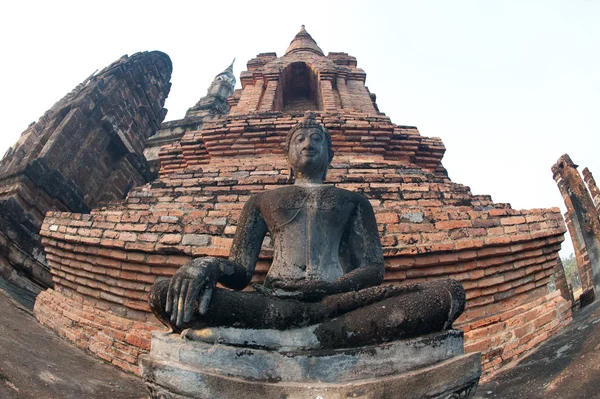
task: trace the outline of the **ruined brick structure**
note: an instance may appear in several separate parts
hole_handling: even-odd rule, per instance
[[[203,121],[202,130],[186,130],[180,138],[160,150],[161,178],[131,191],[125,202],[93,210],[90,214],[53,212],[47,214],[41,232],[55,287],[39,294],[34,311],[40,321],[79,345],[124,369],[138,373],[137,355],[149,349],[151,330],[160,328],[146,304],[148,290],[157,278],[170,276],[192,256],[228,256],[241,207],[252,194],[286,184],[289,172],[283,157],[283,142],[291,127],[302,118],[305,110],[315,111],[316,118],[330,130],[335,154],[326,182],[365,194],[374,206],[386,260],[386,280],[390,283],[426,280],[447,276],[460,280],[467,291],[468,307],[456,325],[465,331],[467,351],[483,351],[485,371],[494,371],[549,337],[571,320],[571,303],[558,291],[552,292],[547,288],[559,261],[558,252],[566,230],[559,209],[514,210],[507,204],[494,204],[489,196],[473,195],[468,187],[450,181],[441,162],[445,149],[441,139],[421,136],[415,127],[396,125],[376,108],[375,98],[365,86],[366,73],[357,67],[356,59],[344,53],[324,53],[303,28],[282,57],[266,52],[247,62],[248,71],[241,73],[242,88],[229,97],[229,113]],[[266,239],[254,279],[260,282],[268,269],[273,249]]]
[[[591,195],[592,200],[596,209],[600,214],[600,191],[591,172],[590,172],[588,168],[585,168],[581,171],[586,185]]]
[[[88,78],[46,112],[40,119],[25,130],[16,144],[10,148],[0,163],[0,274],[34,291],[53,285],[38,232],[46,212],[52,210],[86,213],[99,204],[123,199],[131,188],[154,179],[143,156],[144,141],[157,131],[166,114],[163,105],[170,89],[171,61],[165,53],[151,52],[124,56],[100,72]]]
[[[229,107],[227,99],[233,94],[236,82],[235,76],[233,74],[233,67],[234,61],[230,66],[215,77],[208,90],[207,95],[203,97],[192,107],[187,112],[184,118],[180,120],[176,120],[163,123],[160,130],[153,136],[147,140],[144,154],[153,172],[158,172],[160,169],[160,159],[173,159],[180,151],[180,146],[179,142],[181,138],[186,131],[193,131],[202,129],[204,121],[223,115],[229,112]],[[168,173],[168,169],[163,169],[163,174]],[[158,156],[162,150],[162,156]]]
[[[600,222],[598,208],[598,199],[600,199],[600,192],[590,171],[586,168],[583,172],[585,183],[568,154],[563,154],[552,168],[553,176],[563,197],[567,210],[565,218],[573,244],[583,291],[582,298],[582,304],[591,300],[600,293]]]

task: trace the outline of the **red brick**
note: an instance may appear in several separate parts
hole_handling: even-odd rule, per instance
[[[465,228],[473,226],[470,220],[451,220],[449,221],[443,221],[435,223],[436,230],[437,229],[442,230],[448,230],[460,228]]]

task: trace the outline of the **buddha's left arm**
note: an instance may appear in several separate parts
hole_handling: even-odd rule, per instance
[[[369,287],[378,285],[383,281],[384,271],[384,262],[383,253],[374,213],[371,205],[367,199],[361,196],[352,219],[348,226],[347,237],[343,250],[348,252],[344,257],[351,265],[353,270],[332,282],[334,292],[341,292],[354,291]]]

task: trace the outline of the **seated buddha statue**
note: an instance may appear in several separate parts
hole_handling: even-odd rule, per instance
[[[308,327],[321,348],[339,348],[381,343],[441,331],[449,328],[465,308],[465,293],[459,282],[449,279],[400,285],[380,285],[384,277],[384,259],[373,208],[364,195],[323,183],[333,156],[331,136],[309,113],[287,136],[284,150],[290,169],[290,179],[294,184],[256,194],[249,199],[242,210],[228,259],[213,257],[196,258],[180,268],[171,279],[158,281],[152,288],[149,299],[151,309],[162,322],[176,332],[186,329],[196,330],[211,327],[286,330]],[[269,232],[274,246],[273,260],[263,285],[254,283],[252,291],[244,290],[250,283],[264,238]]]

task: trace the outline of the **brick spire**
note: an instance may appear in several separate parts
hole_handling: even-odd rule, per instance
[[[303,24],[299,32],[291,42],[288,48],[285,53],[285,55],[295,52],[306,51],[315,53],[324,56],[324,53],[311,36],[305,29]]]

